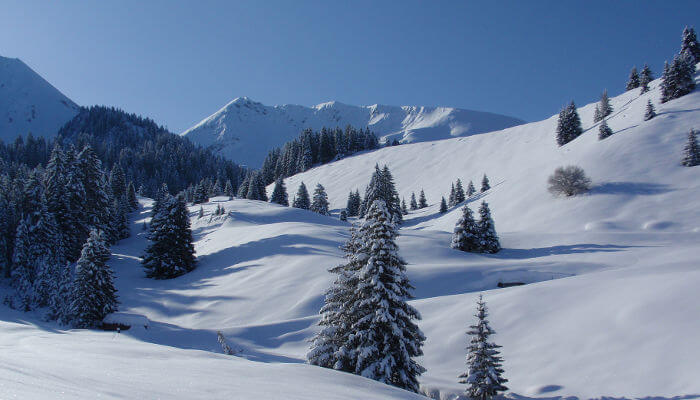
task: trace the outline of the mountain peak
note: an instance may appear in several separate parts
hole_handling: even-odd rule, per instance
[[[267,106],[243,96],[234,99],[218,111],[182,133],[195,143],[214,149],[223,156],[240,163],[254,167],[260,166],[269,151],[295,138],[304,128],[319,130],[323,127],[344,127],[348,125],[358,128],[368,128],[377,134],[383,142],[397,140],[403,143],[428,141],[475,134],[502,129],[521,124],[522,120],[504,115],[445,107],[372,105],[368,106],[354,106],[332,100],[309,107],[294,105]]]

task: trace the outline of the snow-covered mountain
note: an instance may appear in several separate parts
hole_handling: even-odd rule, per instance
[[[218,150],[220,154],[235,161],[258,168],[269,151],[298,136],[302,129],[309,128],[318,130],[324,127],[344,127],[348,125],[358,128],[368,127],[383,140],[398,140],[403,143],[431,141],[492,131],[523,124],[522,120],[504,115],[445,107],[399,106],[374,105],[368,106],[356,106],[335,102],[329,102],[310,107],[295,105],[267,106],[246,97],[239,97],[183,133],[187,137],[195,143]]]
[[[205,204],[189,207],[199,267],[177,279],[158,281],[146,278],[139,263],[145,246],[151,202],[143,198],[140,213],[132,216],[131,237],[113,246],[110,264],[115,272],[121,311],[145,315],[152,322],[147,330],[137,327],[121,333],[68,329],[41,320],[39,314],[23,313],[0,306],[0,365],[6,366],[0,379],[5,396],[31,399],[60,398],[163,398],[258,399],[415,399],[419,396],[356,376],[303,364],[325,292],[335,277],[326,271],[342,262],[339,245],[348,238],[349,225],[336,218],[350,190],[365,188],[375,163],[389,164],[401,197],[424,188],[430,206],[407,214],[398,242],[415,295],[413,304],[423,316],[418,324],[427,337],[420,363],[428,369],[419,382],[433,398],[453,400],[465,388],[456,381],[465,368],[466,328],[473,322],[474,302],[479,292],[487,300],[496,343],[502,345],[505,375],[512,399],[697,399],[700,392],[700,345],[698,246],[700,242],[700,167],[684,168],[679,162],[688,131],[700,124],[700,90],[660,105],[658,79],[645,95],[634,89],[611,99],[614,110],[608,121],[615,134],[600,142],[591,104],[578,108],[586,132],[563,147],[555,145],[555,118],[481,135],[385,148],[324,165],[285,179],[291,197],[302,180],[309,187],[322,182],[334,209],[334,217],[258,201],[216,198]],[[461,212],[457,206],[440,215],[437,204],[456,179],[479,181],[484,172],[491,178],[492,189],[466,200],[474,210],[482,199],[489,203],[504,250],[492,255],[460,252],[449,248],[451,232]],[[547,192],[546,179],[556,166],[579,164],[594,181],[590,193],[574,198],[556,198]],[[223,354],[216,338],[220,330],[232,347],[242,350],[235,357]],[[658,115],[648,122],[642,119],[648,99],[656,105]],[[497,289],[499,281],[527,283],[523,286]],[[227,215],[214,214],[223,205]],[[9,288],[0,286],[0,299]]]
[[[14,140],[17,136],[24,135],[30,132],[35,136],[50,137],[56,134],[60,127],[72,118],[78,113],[78,106],[19,59],[0,57],[0,139],[6,142]]]

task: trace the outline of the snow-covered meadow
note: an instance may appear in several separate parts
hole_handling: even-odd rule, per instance
[[[66,329],[41,321],[38,313],[20,313],[0,306],[0,398],[121,398],[410,399],[420,396],[359,377],[304,364],[309,338],[314,334],[323,295],[334,277],[325,271],[341,262],[339,247],[348,236],[348,224],[336,219],[351,189],[363,191],[376,163],[388,165],[403,198],[424,189],[431,206],[408,214],[398,242],[416,292],[412,303],[423,315],[419,324],[427,339],[420,362],[428,370],[420,379],[425,391],[447,399],[463,390],[456,378],[464,369],[467,324],[473,323],[476,296],[483,292],[502,352],[510,396],[517,398],[622,398],[691,399],[700,398],[700,182],[697,169],[678,165],[687,131],[700,123],[700,92],[660,105],[657,79],[647,95],[632,90],[612,99],[614,111],[608,122],[616,134],[600,142],[592,118],[594,103],[579,109],[586,133],[562,148],[554,140],[556,117],[506,130],[453,139],[391,147],[341,160],[286,179],[290,198],[302,180],[310,188],[321,182],[328,192],[334,218],[251,200],[215,198],[203,206],[204,217],[198,218],[199,205],[189,208],[199,265],[195,271],[167,282],[147,279],[138,261],[146,243],[143,222],[148,220],[151,202],[142,198],[142,209],[132,217],[132,236],[111,247],[122,311],[146,316],[150,321],[148,329],[136,327],[122,333]],[[439,215],[438,202],[457,178],[478,184],[486,172],[493,188],[466,201],[475,209],[482,199],[489,203],[504,250],[494,255],[462,253],[449,248],[450,234],[460,213],[458,207]],[[555,198],[545,190],[547,177],[557,166],[579,164],[594,181],[592,192],[578,198]],[[220,330],[239,355],[225,355],[216,340]],[[644,123],[642,116],[648,98],[656,103],[658,116]],[[497,289],[498,282],[527,282],[525,286]],[[226,216],[212,215],[220,204],[226,209]]]

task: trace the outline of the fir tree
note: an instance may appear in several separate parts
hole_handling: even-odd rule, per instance
[[[569,105],[561,110],[558,121],[556,132],[557,145],[562,146],[576,138],[582,134],[583,130],[581,126],[580,118],[576,110],[576,107],[573,100]]]
[[[23,218],[18,225],[15,237],[13,260],[12,261],[13,267],[11,271],[11,282],[16,291],[15,298],[11,300],[10,306],[24,311],[30,311],[33,307],[35,302],[34,281],[36,273],[35,268],[35,259],[32,254],[31,247],[31,241],[29,229],[30,223],[28,218]]]
[[[647,64],[645,64],[642,70],[640,79],[641,93],[642,94],[646,93],[649,89],[649,83],[654,79],[652,71],[650,69]]]
[[[700,165],[700,149],[698,145],[695,131],[691,129],[688,135],[688,139],[684,148],[682,160],[681,165],[689,167]]]
[[[472,181],[470,179],[466,192],[466,197],[469,198],[475,194],[476,192],[475,187]]]
[[[233,187],[233,186],[230,180],[227,180],[224,189],[224,194],[230,198],[228,199],[232,199],[235,195],[235,193]]]
[[[462,209],[462,215],[458,220],[455,226],[452,237],[451,248],[467,252],[478,252],[480,249],[480,244],[479,240],[480,232],[479,227],[473,216],[472,210],[465,204]]]
[[[283,178],[279,178],[275,181],[275,185],[271,197],[270,202],[278,204],[285,206],[289,206],[288,196],[284,182]]]
[[[498,350],[501,346],[489,341],[490,336],[496,332],[489,326],[487,309],[481,294],[477,303],[477,325],[472,325],[467,333],[471,338],[468,346],[467,365],[467,371],[460,376],[460,382],[467,385],[466,394],[470,399],[479,400],[488,400],[509,389],[503,385],[508,381],[503,377],[502,360]]]
[[[484,201],[482,201],[479,211],[480,219],[478,223],[479,235],[479,247],[481,252],[490,253],[497,253],[501,248],[498,236],[495,229],[495,225],[490,213],[489,205]]]
[[[113,274],[111,268],[106,264],[110,257],[110,253],[103,234],[93,229],[81,252],[81,256],[77,263],[71,294],[72,301],[70,308],[74,326],[78,328],[90,328],[97,327],[107,314],[117,311],[118,304],[115,287],[113,281]]]
[[[483,193],[487,191],[491,188],[490,183],[488,177],[484,174],[482,179],[480,192]]]
[[[610,115],[613,111],[613,109],[611,105],[610,106],[610,101],[608,96],[607,89],[602,93],[601,98],[599,105],[600,119],[601,120],[605,118]]]
[[[598,136],[599,140],[602,140],[612,135],[613,133],[612,129],[607,125],[606,119],[603,119],[599,126],[599,132]]]
[[[414,392],[418,391],[418,376],[426,370],[413,359],[423,354],[421,348],[425,339],[424,335],[413,321],[420,319],[420,314],[406,302],[412,298],[411,292],[412,288],[405,273],[405,262],[398,254],[398,247],[395,242],[397,234],[391,215],[382,200],[376,200],[368,210],[365,222],[359,230],[359,248],[355,251],[356,259],[360,266],[354,275],[357,282],[353,286],[352,298],[348,301],[350,314],[354,316],[350,331],[337,353],[344,355],[351,360],[352,372],[359,375]]]
[[[346,210],[341,210],[339,216],[339,220],[342,221],[347,221],[347,214]]]
[[[353,192],[351,191],[348,196],[346,208],[348,216],[358,216],[361,202],[359,191]]]
[[[636,66],[634,66],[630,72],[630,73],[627,84],[626,85],[626,90],[631,90],[636,88],[640,86],[640,78],[636,68]]]
[[[326,192],[324,187],[319,183],[314,190],[313,199],[312,203],[309,210],[322,215],[329,215],[329,204]]]
[[[461,179],[457,179],[457,181],[455,187],[455,205],[464,202],[466,199],[465,192],[462,184]]]
[[[138,209],[139,205],[136,194],[136,191],[133,182],[129,182],[128,186],[127,187],[127,202],[131,211],[134,211]]]
[[[104,211],[108,210],[111,204],[107,192],[107,184],[102,169],[101,162],[94,151],[91,146],[85,146],[82,151],[78,154],[77,159],[78,168],[83,188],[85,192],[85,197],[83,200],[84,210],[84,216],[90,229],[94,228],[99,231],[106,232],[110,221],[110,217],[109,213]]]
[[[661,87],[661,103],[664,103],[672,99],[673,93],[674,92],[676,83],[674,74],[668,62],[665,62],[663,72],[661,78],[662,79],[660,87]]]
[[[439,210],[439,213],[443,214],[447,212],[448,209],[446,200],[445,200],[444,196],[442,196]]]
[[[298,190],[293,203],[293,207],[308,210],[310,207],[310,201],[308,192],[304,183],[302,181],[299,186]]]
[[[682,55],[687,55],[691,58],[691,62],[696,63],[700,62],[700,48],[694,28],[685,26],[682,36],[682,41],[680,53]]]
[[[163,200],[162,208],[159,213],[153,216],[151,224],[151,231],[149,235],[149,243],[142,260],[142,264],[146,272],[147,277],[158,279],[168,279],[177,277],[193,270],[196,265],[193,242],[187,207],[181,196],[175,197],[170,196]]]
[[[655,117],[656,115],[655,109],[651,101],[652,100],[648,100],[644,117],[644,121],[647,121]]]
[[[268,201],[266,193],[266,189],[260,173],[254,173],[251,178],[249,185],[247,194],[246,194],[245,198],[251,200],[255,200]]]
[[[408,209],[406,204],[405,199],[402,199],[401,204],[401,208],[403,216],[408,214]]]
[[[114,164],[111,170],[109,178],[109,183],[113,197],[116,199],[121,199],[125,196],[127,187],[126,186],[126,180],[123,169],[118,164]]]
[[[593,122],[596,123],[602,120],[601,112],[600,109],[599,104],[596,104],[594,109]]]
[[[428,205],[424,191],[421,189],[418,202],[418,208],[426,208]]]
[[[418,205],[416,200],[415,193],[413,192],[411,193],[410,208],[412,210],[416,210],[418,209]]]
[[[364,217],[369,207],[375,200],[380,199],[384,201],[395,223],[401,223],[403,218],[400,206],[400,201],[393,181],[393,177],[386,164],[383,169],[379,169],[379,165],[375,165],[375,170],[366,191],[360,207],[360,216]]]
[[[449,197],[449,203],[448,203],[450,207],[454,206],[456,203],[455,196],[456,196],[454,183],[452,184]]]

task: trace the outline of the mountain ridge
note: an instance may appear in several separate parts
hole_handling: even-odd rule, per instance
[[[234,99],[214,113],[180,134],[203,146],[212,148],[223,156],[251,166],[259,166],[269,150],[297,137],[302,130],[308,128],[319,130],[324,127],[343,127],[350,125],[356,128],[369,128],[383,141],[397,140],[402,143],[422,142],[481,133],[508,128],[526,122],[516,118],[494,113],[461,109],[452,107],[410,106],[397,106],[378,104],[359,106],[333,101],[324,102],[310,107],[292,104],[268,106],[243,95]],[[250,138],[255,138],[254,144]]]

